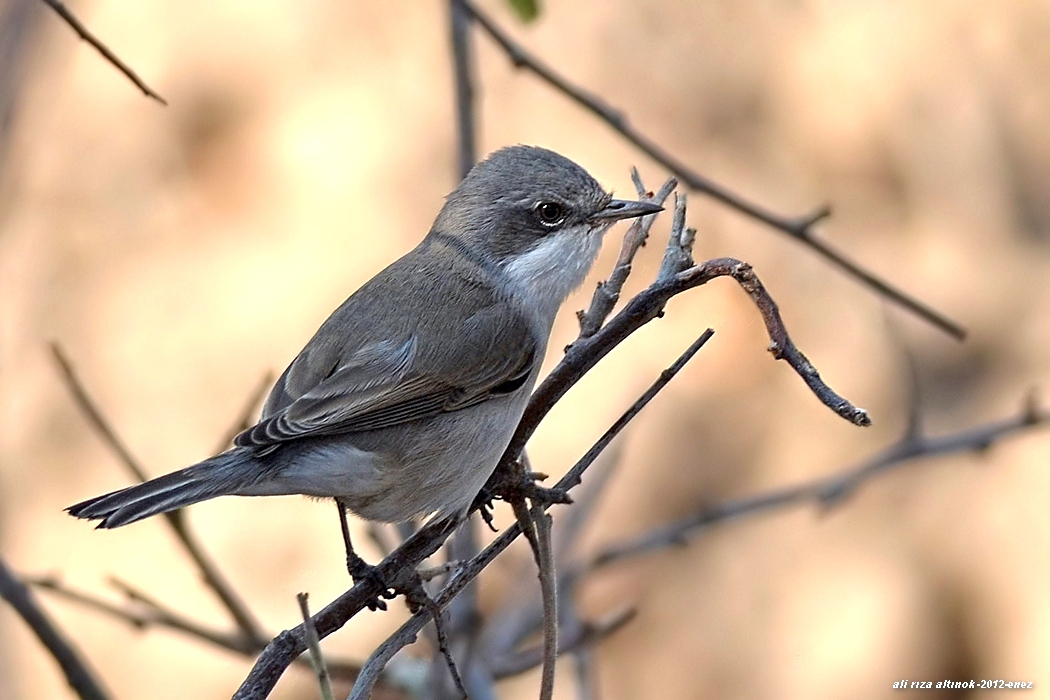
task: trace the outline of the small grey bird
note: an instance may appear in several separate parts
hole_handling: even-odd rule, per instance
[[[661,207],[645,202],[615,200],[581,167],[555,152],[535,147],[519,146],[501,149],[476,166],[450,195],[424,241],[366,283],[328,318],[275,384],[257,424],[236,436],[234,448],[179,471],[68,507],[75,517],[100,521],[100,528],[113,528],[219,496],[304,495],[335,498],[344,507],[371,521],[402,522],[421,515],[463,515],[494,469],[520,419],[540,369],[555,316],[568,294],[582,282],[598,254],[603,234],[615,221],[657,212]]]

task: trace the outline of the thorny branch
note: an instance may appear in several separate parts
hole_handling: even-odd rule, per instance
[[[830,216],[831,210],[826,206],[802,217],[787,217],[773,212],[740,196],[697,173],[630,124],[623,112],[610,106],[601,98],[573,84],[535,57],[516,42],[471,0],[459,0],[486,33],[501,47],[515,67],[527,69],[557,90],[594,114],[646,154],[665,167],[690,188],[703,193],[742,213],[792,237],[818,253],[830,262],[892,302],[915,314],[959,340],[965,339],[966,329],[943,314],[860,266],[816,236],[813,230],[816,224]]]
[[[146,84],[131,67],[125,63],[100,40],[92,34],[60,0],[42,0],[50,7],[72,28],[81,39],[85,41],[98,51],[107,61],[122,73],[147,96],[167,107],[167,101]]]

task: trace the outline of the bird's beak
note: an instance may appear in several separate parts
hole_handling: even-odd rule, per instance
[[[657,213],[664,208],[651,202],[613,199],[603,208],[589,217],[590,221],[594,223],[609,223],[624,219],[637,217]]]

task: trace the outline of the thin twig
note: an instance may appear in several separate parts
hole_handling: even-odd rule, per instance
[[[569,633],[562,632],[563,636],[559,640],[558,651],[559,655],[578,652],[587,647],[592,646],[619,630],[636,616],[637,610],[634,606],[626,606],[607,615],[597,621],[579,624]],[[545,650],[543,646],[535,646],[494,660],[492,670],[494,676],[499,679],[516,676],[535,668],[544,662]]]
[[[597,96],[571,83],[524,49],[470,0],[459,0],[488,35],[502,48],[515,67],[527,69],[556,89],[597,116],[634,145],[666,168],[690,188],[703,193],[744,214],[789,235],[823,256],[830,262],[896,304],[917,315],[959,340],[965,339],[966,330],[948,317],[868,271],[814,235],[813,226],[830,215],[830,208],[825,206],[805,216],[785,217],[747,200],[695,172],[630,124],[622,111],[613,108]]]
[[[168,608],[133,589],[125,584],[121,590],[134,606],[120,606],[98,597],[69,587],[54,577],[41,577],[28,580],[31,584],[68,600],[118,619],[138,629],[160,627],[184,633],[192,637],[241,654],[257,653],[259,647],[239,632],[228,632],[203,625]],[[119,582],[111,581],[116,587],[120,587]]]
[[[183,633],[192,638],[238,654],[251,657],[259,653],[266,645],[246,639],[239,631],[229,632],[205,626],[161,604],[123,582],[110,581],[121,586],[132,605],[121,606],[89,593],[69,587],[53,576],[26,578],[27,583],[59,597],[108,616],[141,630],[156,627]],[[361,664],[350,661],[329,661],[331,675],[345,679],[355,679]]]
[[[84,700],[107,700],[108,696],[83,658],[61,631],[52,623],[49,617],[37,603],[31,591],[7,566],[0,558],[0,594],[23,619],[59,665],[68,683],[78,696]]]
[[[821,378],[817,370],[793,343],[780,316],[778,307],[759,280],[750,265],[731,258],[710,260],[679,273],[671,286],[679,284],[689,288],[721,276],[731,276],[748,293],[759,310],[771,341],[769,349],[775,359],[784,360],[795,370],[815,395],[829,408],[845,419],[858,426],[869,426],[871,421],[867,412],[835,393]]]
[[[550,517],[544,510],[541,503],[534,504],[530,509],[522,499],[510,502],[533,553],[541,590],[543,638],[542,650],[542,676],[539,696],[540,700],[551,700],[554,687],[556,658],[558,654],[558,598],[556,576],[552,551]]]
[[[611,312],[618,300],[623,286],[632,270],[633,260],[638,251],[645,243],[657,215],[650,215],[636,218],[624,236],[617,262],[608,279],[598,283],[588,310],[577,314],[580,325],[580,337],[588,337],[594,335]],[[647,196],[638,174],[637,169],[632,169],[632,176],[639,190],[640,199],[661,205],[677,185],[677,181],[672,177],[651,197]]]
[[[863,463],[827,477],[788,487],[729,501],[702,509],[693,515],[664,525],[624,542],[605,547],[590,558],[582,569],[590,571],[629,559],[685,543],[687,539],[716,524],[754,514],[806,503],[815,503],[826,509],[839,504],[872,477],[916,460],[947,454],[971,451],[982,451],[1009,434],[1050,422],[1050,414],[1027,404],[1017,416],[938,437],[928,437],[907,432],[901,440]]]
[[[449,638],[442,616],[442,610],[428,597],[425,603],[425,608],[433,621],[438,650],[445,662],[445,666],[448,671],[460,699],[469,697],[450,647]]]
[[[422,581],[428,582],[439,577],[444,576],[454,572],[463,565],[463,561],[459,560],[452,560],[437,566],[423,569],[418,569],[417,573]]]
[[[265,643],[266,638],[260,624],[202,547],[194,534],[186,525],[182,510],[163,514],[185,550],[198,568],[207,586],[215,593],[244,635],[250,638],[260,646]],[[148,478],[144,469],[117,434],[87,391],[59,343],[51,342],[51,349],[63,379],[77,406],[108,447],[114,452],[120,462],[138,482],[145,482]]]
[[[476,146],[473,89],[471,70],[471,26],[474,18],[461,0],[449,0],[450,24],[454,71],[458,157],[458,179],[464,178],[476,162]]]
[[[147,96],[157,101],[163,105],[167,106],[167,101],[146,84],[137,74],[134,70],[113,53],[104,43],[93,35],[72,13],[60,0],[42,0],[49,6],[77,33],[79,37],[97,50],[107,61],[121,72],[137,87]]]
[[[686,231],[686,215],[687,197],[685,193],[676,193],[674,214],[668,243],[656,278],[658,282],[664,282],[669,280],[678,273],[694,265],[691,253],[692,239]]]
[[[297,599],[305,628],[310,661],[316,675],[322,700],[334,700],[329,673],[320,646],[320,642],[309,611],[308,594],[304,592],[297,593]]]
[[[554,688],[556,659],[559,653],[558,596],[551,533],[551,516],[544,512],[541,505],[537,503],[531,510],[535,527],[537,547],[535,552],[543,602],[543,652],[540,700],[552,700]]]

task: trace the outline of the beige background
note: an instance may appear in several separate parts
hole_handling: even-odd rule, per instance
[[[483,5],[546,60],[627,111],[633,122],[698,170],[778,211],[798,215],[828,200],[836,216],[820,230],[842,250],[968,325],[973,335],[964,346],[898,312],[790,241],[697,195],[690,201],[699,257],[730,255],[751,261],[779,303],[795,339],[833,386],[872,411],[876,426],[862,432],[823,409],[787,367],[768,358],[761,323],[744,295],[727,281],[693,292],[608,359],[569,396],[531,443],[537,468],[559,474],[705,326],[717,328],[715,339],[631,430],[624,465],[588,538],[605,542],[707,503],[834,471],[872,453],[900,434],[908,392],[900,344],[918,357],[931,430],[939,433],[1013,414],[1026,390],[1050,377],[1050,4],[1036,0],[969,2],[886,0],[635,2],[549,2],[539,22],[523,29],[496,0]],[[61,512],[69,503],[126,484],[126,477],[74,409],[48,356],[46,341],[59,339],[136,455],[157,475],[205,457],[263,373],[283,368],[328,313],[359,284],[420,240],[454,182],[452,108],[445,2],[118,2],[74,2],[73,9],[172,104],[166,109],[145,98],[40,5],[0,185],[0,553],[21,573],[60,572],[68,583],[108,595],[106,576],[117,575],[204,620],[223,620],[159,521],[101,533]],[[1036,682],[1036,698],[1050,681],[1049,435],[1044,431],[1009,440],[984,455],[941,459],[882,478],[824,517],[806,508],[724,526],[687,547],[608,572],[588,588],[581,605],[593,614],[635,601],[639,617],[600,649],[601,678],[606,698],[882,698],[895,680],[995,678]],[[328,507],[297,498],[224,499],[192,508],[189,519],[268,627],[278,630],[296,623],[295,592],[307,589],[317,605],[345,589],[338,531]],[[654,187],[666,174],[590,116],[510,64],[479,34],[480,152],[517,142],[545,145],[576,159],[609,187],[628,194],[633,163]],[[250,662],[160,630],[137,634],[123,625],[43,596],[49,610],[79,644],[116,698],[228,697]],[[53,663],[10,610],[0,606],[0,698],[69,697]],[[404,615],[398,612],[362,616],[326,643],[327,649],[363,657]],[[561,315],[552,349],[568,343],[592,280]],[[307,674],[292,673],[274,697],[315,697]],[[666,221],[641,257],[635,289],[655,267]],[[535,695],[537,673],[505,685],[508,698]],[[608,272],[616,244],[608,244],[593,278]],[[558,697],[573,696],[567,665]]]

